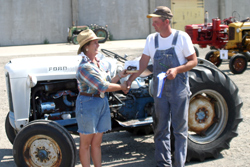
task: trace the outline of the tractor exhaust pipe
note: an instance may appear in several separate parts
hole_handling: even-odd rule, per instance
[[[204,24],[205,27],[207,27],[208,19],[209,21],[209,16],[207,11],[205,11]]]

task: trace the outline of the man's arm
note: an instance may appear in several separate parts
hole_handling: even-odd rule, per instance
[[[150,58],[151,57],[144,54],[143,53],[139,62],[140,68],[139,66],[139,70],[138,72],[131,75],[127,81],[127,85],[130,87],[133,81],[139,76],[140,76],[141,73],[147,68]],[[127,91],[128,92],[123,92],[125,93],[129,92]]]
[[[180,66],[173,68],[169,68],[171,69],[167,70],[166,74],[167,76],[168,74],[167,79],[171,80],[175,78],[178,73],[182,73],[190,70],[197,65],[198,62],[197,59],[196,53],[195,53],[191,55],[187,57],[186,56],[187,61],[188,62]]]

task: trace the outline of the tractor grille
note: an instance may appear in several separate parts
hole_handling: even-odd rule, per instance
[[[229,40],[234,40],[235,38],[235,28],[233,27],[229,27]]]
[[[14,112],[13,107],[12,97],[11,93],[11,89],[10,82],[9,74],[8,71],[5,75],[6,79],[7,94],[8,95],[9,109],[10,111]]]
[[[187,29],[186,32],[192,39],[193,37],[193,30],[191,29]]]

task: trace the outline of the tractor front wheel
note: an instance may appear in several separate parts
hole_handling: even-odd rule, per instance
[[[32,122],[23,128],[17,135],[14,141],[13,148],[14,159],[17,166],[23,166],[21,167],[31,166],[35,167],[42,166],[52,166],[71,167],[75,167],[76,155],[76,149],[74,141],[72,137],[66,129],[55,122],[42,120],[37,120]]]
[[[211,51],[207,53],[205,57],[205,59],[211,62],[216,66],[219,67],[221,65],[222,61],[222,59],[220,59],[219,55],[213,53],[216,51]]]
[[[246,70],[248,61],[247,62],[247,58],[243,55],[237,54],[238,55],[233,55],[235,56],[231,57],[229,64],[230,71],[235,74],[241,74]]]

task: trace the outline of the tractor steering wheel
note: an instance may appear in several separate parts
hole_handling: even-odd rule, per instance
[[[114,58],[123,63],[126,61],[127,61],[127,59],[122,57],[122,56],[119,55],[115,53],[105,49],[101,49],[102,52],[106,55],[112,58]]]

